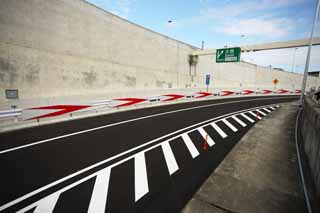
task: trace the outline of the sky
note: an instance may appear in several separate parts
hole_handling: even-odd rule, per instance
[[[99,7],[123,18],[152,30],[173,38],[201,48],[201,42],[204,41],[204,48],[222,48],[225,46],[239,46],[249,44],[255,44],[268,42],[285,41],[297,39],[306,38],[310,36],[317,0],[202,0],[86,0]],[[303,72],[305,65],[307,51],[307,47],[301,47],[296,50],[294,48],[288,49],[261,51],[253,53],[243,53],[242,57],[245,61],[261,65],[282,68],[288,71]],[[312,48],[311,62],[309,71],[320,71],[320,46],[316,46]],[[314,36],[320,36],[320,21],[317,22]]]

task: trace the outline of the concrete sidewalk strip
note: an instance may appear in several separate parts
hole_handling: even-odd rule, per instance
[[[300,183],[294,139],[294,134],[295,116],[297,111],[297,107],[291,103],[286,103],[277,111],[269,115],[267,119],[263,119],[248,131],[248,132],[231,151],[219,166],[209,177],[181,212],[186,213],[225,213],[229,212],[246,213],[256,213],[265,212],[280,213],[291,212],[295,213],[307,212],[305,201]]]

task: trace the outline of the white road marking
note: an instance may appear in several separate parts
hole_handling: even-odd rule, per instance
[[[252,123],[256,122],[255,121],[243,113],[241,113],[242,116]]]
[[[275,110],[275,107],[269,107],[273,110]]]
[[[234,115],[235,116],[232,116],[233,119],[238,122],[241,126],[246,127],[246,124]]]
[[[211,125],[219,134],[222,138],[226,138],[227,136],[227,134],[215,123],[217,122],[212,122]]]
[[[265,108],[262,108],[269,113],[271,112],[269,109]]]
[[[69,185],[55,192],[54,194],[60,194],[82,183],[96,176],[98,172],[97,172],[95,173],[94,173]],[[40,190],[38,189],[15,200],[0,207],[0,209],[1,211],[15,204],[16,203],[29,197],[33,195],[29,195],[35,193],[35,192]],[[37,204],[42,200],[40,200],[18,211],[17,213],[22,213],[26,212],[35,207],[39,205]],[[47,187],[48,187],[48,185],[44,186]],[[16,202],[13,204],[11,203]],[[50,183],[49,185],[51,185]],[[43,186],[42,188],[44,188]],[[50,194],[49,196],[51,196]],[[46,199],[45,197],[44,199]],[[9,205],[10,204],[12,205]]]
[[[238,129],[234,126],[227,120],[226,119],[222,119],[222,123],[223,122],[234,132],[238,131]]]
[[[55,193],[53,194],[52,194],[39,201],[38,200],[38,204],[35,210],[34,209],[34,213],[41,213],[45,212],[48,213],[52,213],[53,211],[60,194],[56,193]]]
[[[147,174],[145,158],[144,152],[141,152],[134,156],[134,167],[135,173],[134,177],[135,181],[135,201],[137,201],[142,197],[149,191]]]
[[[111,169],[112,168],[108,167],[98,172],[95,182],[94,188],[92,194],[88,210],[88,213],[104,213],[105,211],[106,206],[109,183]]]
[[[182,133],[182,138],[188,149],[192,157],[193,158],[197,157],[199,154],[199,153],[195,146],[191,140],[187,133],[183,134]]]
[[[47,139],[35,142],[30,143],[25,145],[15,147],[0,151],[0,154],[2,154],[29,147],[37,145],[46,143],[60,139],[73,136],[76,135],[85,133],[102,129],[127,123],[145,119],[174,113],[179,112],[208,107],[222,105],[230,104],[234,103],[249,102],[261,100],[277,99],[281,99],[284,97],[278,97],[276,98],[260,98],[247,100],[233,101],[221,103],[211,104],[194,107],[187,108],[183,109],[175,110],[167,112],[151,115],[123,121],[110,124],[85,130],[67,134]]]
[[[256,114],[251,111],[247,112],[249,113],[260,120],[261,119],[263,119],[258,115]]]
[[[206,125],[209,122],[215,121],[222,118],[237,114],[241,114],[245,116],[244,112],[258,108],[259,107],[253,107],[255,108],[250,108],[226,114],[210,119],[204,121],[196,124],[194,124],[184,128],[168,134],[147,142],[136,147],[130,149],[118,154],[89,166],[55,181],[48,184],[37,189],[9,202],[2,206],[0,206],[0,212],[16,204],[37,194],[54,186],[92,169],[109,162],[115,159],[141,148],[173,135],[191,128],[204,124]],[[80,184],[85,181],[96,176],[98,172],[97,172],[90,175],[59,190],[55,193],[61,193],[75,186]],[[132,158],[134,156],[130,156],[112,165],[112,167],[116,166]],[[36,207],[36,202],[21,210],[27,211],[32,208]],[[143,152],[145,152],[154,148],[161,145],[161,142],[148,148]],[[169,139],[172,140],[181,136],[179,135]],[[188,130],[187,133],[192,131],[194,130]],[[246,117],[250,119],[247,115]],[[268,106],[270,105],[265,105]]]
[[[267,114],[258,109],[257,111],[264,116],[268,115]]]
[[[175,159],[174,155],[170,146],[169,141],[167,141],[161,144],[161,145],[164,155],[165,159],[168,169],[170,175],[171,175],[179,169],[179,168]]]
[[[204,139],[207,139],[207,142],[210,147],[214,145],[215,143],[213,140],[203,128],[204,127],[200,127],[197,129],[198,131]]]

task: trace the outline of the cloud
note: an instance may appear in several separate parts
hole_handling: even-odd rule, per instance
[[[272,39],[284,38],[291,35],[297,31],[297,27],[306,22],[304,18],[300,18],[297,20],[293,17],[283,17],[281,11],[283,9],[287,10],[291,7],[295,7],[305,0],[264,0],[260,1],[256,0],[248,0],[233,2],[225,1],[215,2],[215,6],[210,5],[210,0],[200,0],[202,7],[199,12],[199,14],[192,17],[188,17],[179,20],[175,20],[175,23],[170,25],[166,25],[165,28],[183,29],[187,28],[191,29],[193,26],[197,29],[200,25],[203,28],[208,28],[212,34],[218,33],[222,33],[225,35],[235,36],[246,35],[253,42],[261,42]]]
[[[301,47],[296,50],[296,53],[294,53],[294,48],[286,49],[272,50],[255,52],[243,53],[241,55],[244,60],[248,62],[258,64],[263,66],[267,66],[271,65],[274,67],[278,67],[286,69],[288,71],[292,70],[294,63],[294,67],[295,72],[303,72],[305,66],[308,47]],[[320,46],[313,46],[312,49],[310,61],[310,66],[309,71],[314,70],[319,70],[320,52]],[[294,54],[295,56],[295,62],[294,59]]]
[[[114,4],[114,9],[117,13],[120,16],[124,18],[128,18],[131,11],[131,8],[134,2],[133,0],[117,0],[114,2],[115,6]]]
[[[133,9],[135,2],[135,0],[87,0],[87,1],[92,3],[111,12],[112,13],[121,17],[128,19]]]
[[[251,1],[245,0],[247,1],[239,1],[236,3],[232,2],[228,3],[224,2],[223,4],[212,7],[208,7],[202,10],[201,13],[204,16],[222,20],[229,20],[237,17],[244,16],[249,16],[251,15],[256,16],[257,13],[262,12],[273,12],[273,10],[287,7],[295,6],[303,2],[303,0],[267,0],[257,1],[249,0]]]
[[[238,21],[224,23],[222,27],[216,30],[219,32],[222,32],[231,35],[236,35],[257,36],[261,36],[271,38],[276,38],[288,36],[288,35],[293,28],[294,25],[291,20],[283,18],[263,19],[265,18],[256,18],[252,19],[242,19]]]

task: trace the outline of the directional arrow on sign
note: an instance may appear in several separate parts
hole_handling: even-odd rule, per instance
[[[266,89],[262,91],[262,94],[268,94],[274,92],[270,90],[266,90]]]
[[[250,90],[243,90],[242,93],[244,95],[246,95],[254,93],[254,91]]]
[[[212,95],[212,93],[206,92],[199,92],[196,94],[201,94],[195,98],[201,98]]]
[[[134,98],[121,98],[119,99],[114,99],[112,100],[121,101],[126,101],[126,103],[120,104],[113,107],[113,108],[118,107],[128,106],[142,102],[147,100],[148,99]]]
[[[220,57],[224,52],[224,50],[222,50],[222,51],[218,53],[218,58],[220,58]]]
[[[221,91],[222,95],[221,93],[221,96],[227,96],[235,93],[231,91]]]
[[[166,94],[168,95],[163,95],[161,96],[166,96],[170,98],[162,100],[163,101],[170,101],[179,99],[185,97],[184,95],[174,94]]]
[[[86,108],[91,107],[90,105],[52,105],[54,106],[49,106],[30,108],[26,109],[24,113],[28,111],[33,111],[37,110],[40,112],[36,112],[37,114],[41,114],[42,111],[42,115],[37,116],[25,119],[26,120],[31,120],[49,117],[59,116],[60,115],[73,112],[76,111]],[[46,111],[50,111],[50,113],[45,112],[45,114],[43,114],[43,110]],[[34,115],[35,112],[33,112]],[[58,111],[55,111],[56,110]]]

